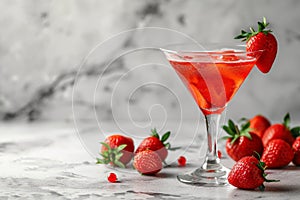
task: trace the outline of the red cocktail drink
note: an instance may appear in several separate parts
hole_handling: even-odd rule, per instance
[[[169,58],[169,61],[181,79],[185,84],[193,96],[199,107],[205,115],[213,114],[222,112],[226,105],[232,98],[248,75],[255,64],[256,59],[250,56],[240,55],[235,55],[239,52],[229,51],[212,52],[202,55],[193,53],[189,55],[185,55],[181,60]]]

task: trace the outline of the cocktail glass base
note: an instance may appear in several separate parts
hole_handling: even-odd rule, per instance
[[[230,170],[219,163],[217,164],[208,164],[206,162],[203,166],[197,169],[191,173],[178,175],[177,178],[180,182],[194,185],[211,187],[224,186],[228,185],[228,183],[227,178]]]

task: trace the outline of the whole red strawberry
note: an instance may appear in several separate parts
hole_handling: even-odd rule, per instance
[[[253,133],[249,132],[249,128],[250,124],[249,122],[243,125],[242,126],[240,131],[238,127],[238,126],[234,124],[235,123],[231,120],[228,121],[228,126],[223,126],[223,129],[230,135],[222,138],[227,139],[226,144],[226,151],[229,156],[234,160],[237,161],[246,156],[256,155],[258,153],[260,156],[263,150],[263,145],[260,137]]]
[[[262,138],[263,145],[266,146],[268,143],[269,142],[274,139],[281,139],[292,145],[295,139],[294,138],[291,132],[289,127],[290,123],[290,117],[289,113],[287,113],[284,118],[284,122],[281,124],[274,124],[270,126],[270,127],[266,129]]]
[[[268,180],[266,179],[266,175],[264,172],[265,168],[265,164],[256,158],[252,156],[246,156],[241,159],[237,162],[235,164],[230,172],[228,176],[228,182],[232,185],[238,188],[243,189],[252,189],[259,188],[260,190],[264,190],[265,186],[262,184],[266,181],[267,182],[274,182],[278,180]]]
[[[267,168],[281,168],[287,166],[292,160],[294,156],[294,153],[291,146],[288,143],[281,139],[274,139],[269,142],[264,151],[261,158],[261,161],[265,162]]]
[[[150,150],[146,150],[138,153],[134,156],[134,160],[133,165],[136,170],[140,173],[144,175],[154,175],[159,172],[162,168],[163,167],[161,158],[160,157],[155,151]]]
[[[294,157],[292,161],[296,166],[300,166],[300,137],[297,137],[292,146],[294,153]]]
[[[164,144],[165,141],[169,138],[170,134],[170,132],[166,132],[162,137],[161,140],[159,136],[159,135],[155,129],[152,130],[152,134],[151,136],[144,139],[140,144],[136,150],[135,153],[136,154],[140,152],[144,151],[148,149],[156,152],[160,157],[163,162],[166,158],[168,154],[168,150],[167,150],[170,146],[170,144],[168,143]]]
[[[101,142],[102,146],[100,155],[104,158],[101,158],[103,159],[97,158],[97,164],[111,164],[115,166],[122,167],[124,168],[126,164],[130,162],[133,156],[134,148],[134,143],[132,139],[132,138],[121,135],[115,134],[117,135],[112,135],[107,137],[104,142]]]
[[[247,40],[246,46],[246,50],[249,52],[257,52],[261,50],[263,50],[261,54],[256,63],[256,65],[259,69],[260,71],[264,73],[268,73],[269,72],[276,57],[277,51],[277,41],[273,34],[272,35],[271,30],[266,30],[266,27],[270,24],[266,22],[266,18],[263,18],[263,22],[258,22],[258,29],[256,32],[251,26],[250,29],[251,32],[247,32],[243,30],[242,30],[240,35],[236,36],[235,39],[244,39],[243,41]]]
[[[256,134],[257,135],[261,138],[262,138],[265,131],[271,124],[269,120],[265,117],[261,115],[257,115],[255,116],[249,120],[250,122],[250,126],[251,132]]]

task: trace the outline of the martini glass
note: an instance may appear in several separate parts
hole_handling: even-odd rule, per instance
[[[178,180],[184,183],[205,186],[222,186],[227,184],[227,178],[229,170],[221,164],[217,154],[218,150],[218,146],[217,142],[220,129],[220,120],[228,103],[236,93],[254,66],[262,51],[252,52],[246,52],[244,45],[224,44],[212,44],[203,46],[192,44],[180,44],[178,45],[171,45],[166,48],[161,49],[172,66],[184,84],[190,92],[205,117],[207,137],[207,151],[204,162],[199,167],[190,173],[177,176]]]

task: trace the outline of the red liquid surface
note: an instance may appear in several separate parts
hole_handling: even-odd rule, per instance
[[[229,56],[229,57],[224,56],[220,59],[210,58],[212,59],[193,58],[193,56],[186,56],[181,60],[169,60],[169,61],[181,79],[190,91],[199,107],[202,111],[204,115],[219,113],[223,111],[226,105],[232,98],[248,75],[255,64],[256,59],[247,57],[241,58]]]

